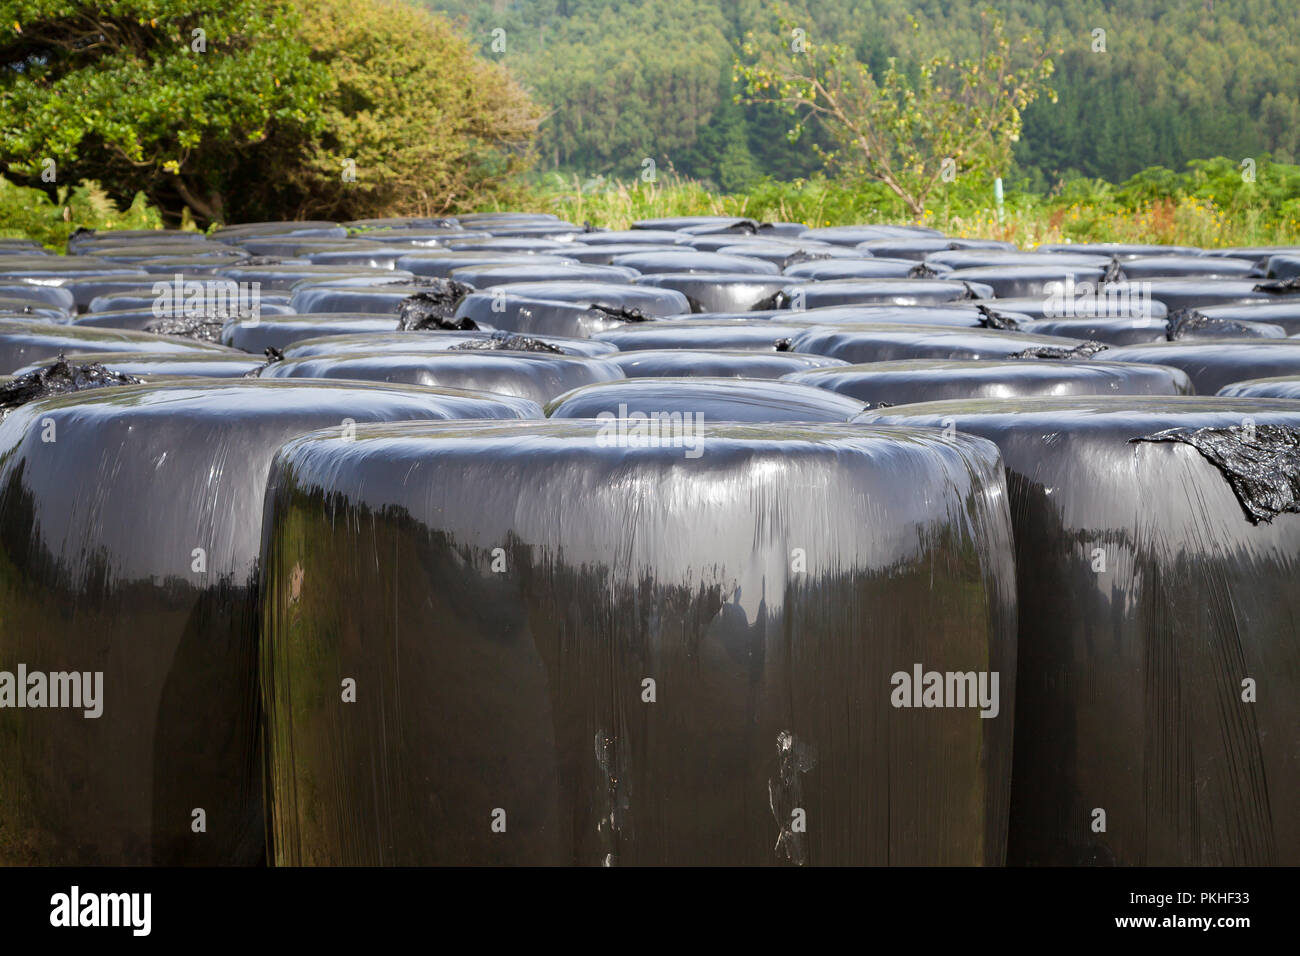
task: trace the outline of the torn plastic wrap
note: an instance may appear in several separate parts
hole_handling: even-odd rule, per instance
[[[442,351],[477,342],[485,342],[510,333],[479,331],[432,331],[376,333],[329,336],[300,340],[283,349],[286,358],[338,355],[362,352],[366,353],[393,352],[411,354]],[[564,354],[592,356],[601,356],[617,351],[614,345],[593,340],[541,335],[528,337],[556,347]]]
[[[1077,285],[1086,283],[1095,287],[1105,274],[1105,269],[1066,264],[1044,264],[1040,265],[1001,265],[955,269],[944,276],[949,280],[976,283],[992,288],[995,295],[1001,297],[1020,297],[1047,296],[1049,285],[1073,282]]]
[[[931,306],[972,299],[987,299],[993,296],[993,289],[986,285],[939,279],[845,279],[803,284],[792,284],[781,290],[778,305],[795,311],[830,306],[864,305]]]
[[[466,389],[522,398],[542,403],[578,386],[624,378],[620,367],[603,359],[543,352],[464,350],[452,348],[420,354],[388,352],[289,358],[272,364],[260,374],[263,379],[307,378],[344,379]]]
[[[932,358],[941,359],[1005,359],[1031,348],[1044,347],[1069,349],[1083,344],[1077,340],[999,330],[950,328],[938,326],[887,324],[873,326],[864,324],[846,327],[825,326],[806,329],[791,339],[790,350],[830,356],[854,363],[874,362],[896,359]]]
[[[505,418],[537,413],[537,406],[515,400],[372,385],[204,380],[193,385],[141,385],[99,389],[33,402],[10,412],[0,427],[0,656],[8,672],[83,674],[82,706],[0,708],[0,862],[43,865],[256,864],[264,858],[255,602],[263,494],[271,456],[287,439],[322,427],[348,438],[355,423],[456,417]]]
[[[1103,343],[1113,346],[1136,345],[1155,342],[1167,341],[1167,324],[1164,318],[1096,318],[1046,319],[1029,322],[1021,325],[1020,331],[1037,334],[1072,338]]]
[[[558,396],[545,406],[547,417],[561,419],[672,415],[681,415],[685,421],[705,426],[710,422],[739,422],[762,423],[792,422],[844,423],[864,410],[863,402],[803,384],[782,381],[700,377],[690,378],[657,377],[628,379],[609,383],[585,386]]]
[[[1300,725],[1300,594],[1294,575],[1300,556],[1300,514],[1282,513],[1261,521],[1244,509],[1232,474],[1190,444],[1157,439],[1171,429],[1190,434],[1207,429],[1232,435],[1229,465],[1281,479],[1290,467],[1289,492],[1295,493],[1294,444],[1300,431],[1300,407],[1287,401],[1210,398],[1121,398],[935,402],[866,413],[861,421],[955,429],[996,441],[1005,461],[1016,540],[1021,628],[1009,864],[1224,865],[1300,864],[1300,819],[1294,812],[1300,781],[1297,729]],[[1275,430],[1289,436],[1291,466],[1276,466]],[[1283,488],[1268,483],[1259,505]]]
[[[528,282],[495,287],[493,293],[508,297],[515,296],[527,299],[569,303],[587,308],[596,308],[615,316],[628,314],[646,317],[663,317],[686,314],[692,311],[687,298],[678,291],[633,284],[625,285],[591,282]]]
[[[1117,295],[1108,295],[1104,286],[1100,291],[1067,285],[1049,290],[1046,295],[1023,297],[998,297],[988,305],[1000,311],[1022,314],[1033,320],[1072,321],[1093,318],[1110,320],[1119,319],[1161,324],[1169,311],[1162,303],[1136,294],[1128,298]]]
[[[1261,302],[1242,303],[1223,306],[1197,308],[1196,312],[1209,318],[1243,322],[1255,322],[1280,326],[1286,330],[1288,336],[1300,336],[1300,298],[1282,298]]]
[[[708,377],[779,378],[804,370],[844,366],[845,362],[830,357],[786,352],[758,352],[750,350],[714,350],[670,349],[666,350],[641,350],[611,355],[608,360],[620,367],[628,378],[701,376]]]
[[[0,372],[7,372],[40,359],[57,357],[61,352],[127,352],[144,351],[173,353],[200,350],[228,353],[235,351],[213,343],[127,330],[84,328],[68,325],[0,320]]]
[[[1172,342],[1187,339],[1219,339],[1223,338],[1242,339],[1256,338],[1267,339],[1278,339],[1287,337],[1285,329],[1279,325],[1208,316],[1196,310],[1184,309],[1171,314],[1167,321],[1167,339]]]
[[[901,278],[916,277],[913,271],[920,267],[916,261],[898,258],[872,257],[860,259],[832,259],[797,262],[785,267],[783,274],[795,278],[802,278],[814,281],[873,278]],[[946,269],[941,266],[940,271],[931,270],[934,274],[926,277],[933,277]]]
[[[1137,362],[1167,365],[1184,370],[1192,380],[1198,394],[1213,395],[1226,385],[1243,380],[1300,373],[1300,339],[1269,339],[1257,341],[1203,341],[1189,340],[1123,347],[1108,351],[1104,357],[1109,361]]]
[[[540,425],[363,427],[347,446],[320,433],[285,446],[269,479],[264,540],[262,646],[274,862],[288,865],[551,864],[999,864],[1003,856],[1014,693],[1014,572],[1001,466],[988,443],[926,430],[815,426],[719,426],[706,430],[702,456],[689,458],[682,447],[631,447],[603,440],[600,423],[567,421]],[[894,679],[917,668],[998,676],[996,706],[926,709],[893,707]]]
[[[62,356],[48,365],[22,371],[6,380],[0,387],[0,417],[25,404],[48,397],[100,388],[140,384],[140,380],[94,362],[81,363]]]
[[[72,364],[98,363],[111,371],[138,378],[145,383],[179,377],[239,378],[264,365],[264,358],[249,355],[203,351],[190,353],[113,352],[109,353],[67,353],[64,357]],[[15,375],[22,375],[50,365],[49,359],[15,370]]]
[[[646,320],[646,316],[635,308],[609,307],[579,303],[529,298],[501,293],[495,290],[490,292],[474,292],[462,299],[456,309],[457,317],[470,319],[478,325],[530,335],[556,335],[575,338],[589,337],[599,332]]]
[[[291,308],[299,314],[318,313],[389,313],[396,316],[404,303],[416,296],[436,296],[440,298],[455,289],[461,290],[459,295],[469,291],[468,287],[448,280],[421,278],[360,286],[336,285],[297,285],[290,302]],[[452,297],[450,312],[458,295]]]
[[[1156,278],[1108,283],[1104,291],[1108,295],[1138,299],[1149,297],[1164,304],[1171,313],[1181,309],[1210,307],[1248,302],[1264,302],[1285,298],[1285,292],[1270,293],[1261,289],[1260,284],[1267,280],[1253,279],[1212,279],[1193,277],[1177,278]]]
[[[980,360],[975,361],[918,359],[869,363],[786,374],[784,380],[815,386],[862,401],[870,407],[955,399],[1114,395],[1193,395],[1192,385],[1185,373],[1173,368],[1092,361],[1050,360],[1036,362]]]
[[[766,304],[788,287],[802,281],[781,276],[752,273],[696,273],[679,272],[644,275],[635,280],[636,286],[678,291],[689,301],[691,313],[744,311],[771,307]]]

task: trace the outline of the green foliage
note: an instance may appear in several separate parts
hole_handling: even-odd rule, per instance
[[[1041,99],[1024,110],[1024,130],[1013,151],[1025,179],[1041,191],[1080,176],[1119,182],[1154,164],[1179,169],[1195,157],[1272,155],[1279,162],[1300,163],[1300,32],[1295,30],[1295,4],[1281,0],[1128,0],[1011,0],[997,5],[1013,38],[1033,29],[1062,40],[1053,52],[1058,105]],[[487,50],[493,28],[506,29],[509,49],[499,56],[553,113],[541,130],[541,157],[548,165],[582,174],[634,172],[624,153],[655,157],[659,165],[720,186],[719,159],[730,140],[700,143],[731,112],[731,86],[699,98],[682,114],[681,88],[651,77],[634,86],[604,80],[605,66],[648,52],[702,89],[708,73],[696,64],[732,61],[746,32],[767,18],[771,0],[411,0],[465,18],[466,28]],[[954,61],[979,56],[980,12],[988,0],[786,0],[811,41],[840,43],[880,79],[891,57],[911,79],[921,63],[940,54]],[[784,180],[806,178],[823,167],[806,139],[793,145],[785,137],[790,123],[770,107],[745,106],[739,115],[748,150],[759,172]],[[677,116],[689,115],[697,136],[688,143],[668,135]],[[693,45],[672,41],[692,24],[699,24]],[[1105,29],[1106,52],[1094,52],[1096,29]],[[923,29],[912,32],[907,18],[915,17]]]
[[[144,193],[137,193],[128,208],[121,211],[97,182],[83,182],[72,188],[59,186],[53,199],[40,189],[16,186],[0,176],[0,237],[33,238],[50,248],[62,251],[69,235],[79,227],[98,229],[151,229],[163,227],[159,211],[149,206]]]
[[[248,208],[245,188],[266,177],[256,172],[257,157],[320,128],[320,96],[326,87],[327,72],[309,59],[307,47],[293,37],[294,19],[284,6],[248,0],[206,0],[196,8],[192,0],[118,0],[100,5],[73,0],[0,0],[0,163],[28,186],[47,182],[52,159],[57,183],[75,178],[110,183],[116,195],[128,196],[140,190],[167,206],[185,205],[211,219]]]
[[[1204,247],[1300,243],[1300,166],[1262,162],[1253,184],[1242,182],[1241,170],[1232,159],[1218,158],[1190,164],[1186,173],[1150,169],[1117,186],[1093,179],[1073,179],[1053,194],[1014,189],[1007,193],[1002,217],[994,209],[991,181],[972,176],[940,187],[920,221],[953,236],[1004,239],[1027,249],[1047,242],[1106,241],[1183,244]],[[658,184],[608,182],[582,190],[580,181],[553,174],[540,179],[530,206],[552,212],[572,221],[588,221],[613,228],[626,228],[634,220],[666,216],[731,215],[770,221],[798,221],[814,226],[918,221],[899,198],[880,182],[839,183],[820,176],[791,182],[761,180],[744,195],[720,194],[693,180],[666,178]]]
[[[53,193],[58,184],[82,180],[102,182],[120,202],[141,191],[175,221],[186,209],[203,221],[241,221],[318,214],[344,217],[463,209],[494,197],[521,168],[540,113],[504,70],[475,58],[472,47],[446,20],[392,0],[202,0],[117,0],[99,5],[75,0],[0,0],[0,170],[19,183]],[[355,182],[343,175],[355,167]]]
[[[944,181],[991,171],[998,176],[1009,168],[1012,144],[1020,137],[1023,110],[1042,94],[1055,97],[1045,84],[1054,67],[1044,47],[1031,35],[1012,42],[1001,19],[992,10],[983,12],[979,55],[959,60],[935,57],[921,61],[912,77],[891,57],[878,77],[844,45],[814,43],[788,12],[780,16],[776,33],[759,40],[749,33],[735,68],[748,101],[782,106],[795,117],[790,139],[797,139],[811,121],[819,121],[836,145],[834,152],[815,147],[831,167],[854,183],[866,179],[882,182],[915,215],[921,215],[932,192]]]
[[[304,149],[301,165],[286,164],[285,187],[298,214],[352,219],[372,215],[428,214],[464,210],[494,199],[513,197],[514,176],[527,165],[526,151],[542,114],[501,66],[475,56],[472,46],[445,20],[393,0],[303,0],[300,36],[313,49],[312,62],[326,70],[331,80],[323,97],[323,128]]]

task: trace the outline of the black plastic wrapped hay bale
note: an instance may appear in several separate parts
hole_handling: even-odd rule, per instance
[[[675,272],[644,275],[635,280],[636,286],[678,291],[689,301],[691,312],[728,312],[767,308],[766,304],[784,289],[803,280],[754,272],[702,273]]]
[[[1300,374],[1295,375],[1259,378],[1241,381],[1222,387],[1217,394],[1222,397],[1243,398],[1275,398],[1300,399]]]
[[[1080,340],[1000,330],[955,328],[936,326],[894,324],[864,325],[814,327],[803,331],[790,341],[789,350],[825,355],[856,363],[919,358],[954,359],[1009,359],[1035,349],[1079,350],[1086,343]]]
[[[636,270],[612,265],[581,264],[576,262],[572,264],[503,264],[497,263],[460,266],[452,270],[451,277],[479,289],[484,289],[513,284],[549,281],[585,281],[614,284],[629,282],[639,274]]]
[[[213,343],[129,330],[85,328],[61,324],[0,320],[0,372],[6,372],[42,359],[55,357],[62,352],[125,352],[148,351],[162,353],[180,353],[198,350],[230,354],[236,351]]]
[[[1229,279],[1255,278],[1262,275],[1253,260],[1220,256],[1212,257],[1201,255],[1158,255],[1127,258],[1118,263],[1123,278],[1132,280],[1181,276],[1207,279]]]
[[[580,387],[557,397],[544,406],[547,417],[560,419],[624,417],[635,414],[654,416],[678,414],[703,427],[712,422],[785,423],[844,423],[864,410],[863,402],[803,384],[766,379],[654,377],[630,379]]]
[[[1103,355],[1107,360],[1168,365],[1185,371],[1191,379],[1199,395],[1212,395],[1226,385],[1247,379],[1300,373],[1300,339],[1265,339],[1252,341],[1204,341],[1188,340],[1129,346],[1110,350]]]
[[[299,358],[360,353],[392,352],[410,354],[442,351],[453,348],[481,347],[496,343],[503,337],[510,339],[511,333],[479,331],[452,331],[428,330],[346,335],[333,335],[301,340],[290,345],[283,350],[285,358]],[[617,351],[614,345],[593,340],[541,335],[526,337],[527,341],[544,343],[555,347],[563,354],[599,357]]]
[[[792,284],[780,290],[778,302],[782,307],[798,310],[832,306],[864,305],[931,306],[972,299],[987,299],[993,296],[993,289],[988,285],[942,279],[844,279],[804,284]]]
[[[782,271],[786,276],[817,281],[874,278],[901,278],[916,277],[923,269],[916,261],[900,258],[877,257],[820,259],[814,257],[787,265]],[[924,270],[931,278],[950,270],[944,267],[931,270],[925,266]]]
[[[303,340],[327,337],[393,333],[396,327],[396,318],[391,315],[371,313],[330,313],[320,314],[262,317],[258,322],[234,320],[226,323],[221,334],[222,343],[249,353],[260,354],[268,348],[283,349]]]
[[[1294,572],[1300,557],[1300,514],[1290,513],[1300,489],[1300,404],[1277,399],[1125,398],[938,401],[866,413],[860,421],[957,429],[996,441],[1004,457],[1016,537],[1020,627],[1014,777],[1008,862],[1013,864],[1224,865],[1300,863],[1300,819],[1294,812],[1300,781],[1295,729],[1300,726],[1300,594]]]
[[[262,791],[259,771],[255,593],[265,481],[272,455],[287,439],[327,427],[349,440],[353,423],[440,418],[515,418],[540,412],[532,403],[452,392],[341,383],[204,382],[107,388],[33,402],[12,411],[0,426],[0,653],[7,671],[102,673],[92,719],[80,709],[0,708],[0,862],[36,864],[257,864],[263,857]]]
[[[1047,294],[1047,287],[1053,283],[1061,284],[1072,281],[1078,284],[1087,283],[1095,286],[1105,274],[1105,269],[1078,265],[1045,263],[1041,265],[994,265],[958,269],[944,274],[946,279],[980,284],[992,288],[997,296],[1010,298],[1039,296]]]
[[[781,270],[774,265],[761,259],[707,252],[684,247],[677,249],[663,249],[651,252],[629,254],[617,257],[612,263],[617,266],[629,267],[642,274],[686,273],[691,274],[745,274],[778,275]]]
[[[562,354],[549,348],[539,351],[461,349],[454,348],[415,354],[391,352],[341,354],[287,359],[272,363],[260,375],[268,379],[303,378],[344,379],[468,389],[531,400],[541,404],[578,386],[615,381],[624,377],[619,367],[603,359]]]
[[[664,350],[639,350],[611,355],[607,360],[620,367],[628,378],[700,376],[708,377],[779,378],[807,370],[846,366],[845,362],[830,357],[778,351],[668,349]]]
[[[580,261],[566,254],[562,256],[520,253],[516,254],[449,250],[441,248],[432,248],[409,252],[396,262],[396,267],[418,276],[448,278],[454,269],[474,265],[503,265],[512,264],[541,265],[571,265]]]
[[[1111,346],[1125,346],[1167,341],[1167,327],[1165,319],[1123,318],[1044,319],[1022,323],[1019,330],[1029,333],[1101,342]]]
[[[492,293],[508,297],[515,296],[525,299],[568,303],[589,309],[597,308],[615,315],[636,315],[653,318],[686,314],[692,311],[687,298],[678,291],[633,284],[624,285],[594,282],[557,282],[516,283],[495,287]]]
[[[716,320],[675,320],[638,324],[596,334],[592,340],[615,346],[621,351],[676,349],[708,349],[776,351],[779,343],[807,330],[808,326],[800,324],[786,324],[773,320],[720,319]]]
[[[636,308],[607,307],[595,304],[550,300],[510,295],[495,290],[490,292],[474,292],[467,295],[456,305],[455,318],[469,319],[478,325],[530,335],[554,335],[584,339],[600,332],[621,327],[631,322],[644,321],[646,317]]]
[[[1192,385],[1185,373],[1173,368],[1093,361],[1056,360],[1024,361],[914,359],[874,362],[793,373],[783,376],[784,380],[818,387],[865,402],[870,407],[955,399],[1117,395],[1193,395]]]
[[[68,362],[75,364],[97,363],[112,371],[137,377],[144,382],[181,377],[220,378],[242,378],[265,365],[265,358],[248,355],[205,351],[189,353],[114,352],[110,353],[68,353],[64,356]],[[20,375],[51,364],[49,359],[17,369],[14,375]]]
[[[348,447],[320,435],[286,445],[269,481],[263,576],[263,642],[272,840],[278,864],[999,864],[1003,855],[1014,669],[1014,577],[1000,463],[988,443],[926,430],[814,426],[720,426],[708,431],[702,456],[689,460],[680,447],[630,447],[605,440],[602,423],[567,421],[540,425],[367,427]],[[978,708],[916,710],[891,707],[892,677],[919,665],[941,671],[999,673],[999,714],[984,720]]]

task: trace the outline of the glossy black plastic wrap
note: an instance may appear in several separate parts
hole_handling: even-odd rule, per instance
[[[161,378],[185,377],[208,378],[242,378],[265,364],[265,358],[243,354],[205,351],[182,353],[117,352],[103,353],[66,353],[65,358],[70,362],[81,364],[96,362],[113,371],[134,376],[147,383]],[[48,365],[55,360],[46,359],[14,371],[17,376]]]
[[[589,337],[599,332],[622,327],[630,321],[641,321],[642,315],[635,311],[580,303],[539,299],[505,294],[495,290],[491,292],[475,292],[467,295],[456,305],[455,318],[467,318],[479,325],[531,335],[557,335],[575,338]]]
[[[53,358],[62,352],[129,352],[144,351],[173,353],[197,350],[230,354],[235,351],[219,345],[196,340],[128,330],[89,328],[60,324],[0,320],[0,372],[8,373],[17,368],[45,358]]]
[[[1031,319],[1039,320],[1066,321],[1094,318],[1144,321],[1161,326],[1169,311],[1164,304],[1151,298],[1110,296],[1082,287],[1068,285],[1044,295],[1017,297],[998,297],[987,305],[999,311],[1022,314]]]
[[[310,264],[305,259],[300,262],[282,262],[277,264],[243,265],[231,266],[218,271],[218,275],[243,283],[256,283],[260,293],[281,292],[292,292],[295,285],[305,280],[328,278],[359,277],[369,277],[379,281],[396,281],[406,278],[414,278],[414,274],[409,272],[354,266],[344,268]]]
[[[607,360],[619,366],[628,378],[687,376],[759,378],[780,378],[805,370],[847,366],[844,361],[824,356],[786,352],[758,352],[751,350],[718,350],[666,349],[662,350],[640,350],[610,355]]]
[[[367,333],[347,335],[332,335],[300,340],[287,346],[283,351],[286,358],[338,355],[361,352],[367,353],[390,352],[411,354],[441,351],[489,342],[506,333],[479,331],[458,331],[423,330],[380,333]],[[528,338],[553,346],[565,354],[599,357],[617,351],[613,344],[588,339],[543,335],[533,335]]]
[[[1072,348],[1082,344],[1079,340],[1009,331],[894,324],[864,325],[842,327],[816,327],[802,331],[790,341],[790,350],[825,355],[856,363],[919,358],[954,359],[1006,359],[1032,348]]]
[[[612,314],[633,313],[652,318],[686,314],[692,311],[690,303],[683,294],[672,289],[636,284],[625,285],[595,282],[524,282],[495,287],[493,292],[507,297],[516,296],[525,299],[565,302],[589,308],[597,307]]]
[[[606,359],[538,352],[460,350],[455,348],[418,354],[404,354],[395,352],[357,353],[284,359],[270,365],[260,374],[263,379],[305,378],[344,379],[469,389],[544,403],[565,392],[582,385],[615,381],[624,377],[621,369]]]
[[[1289,336],[1300,335],[1300,298],[1282,297],[1271,301],[1245,303],[1232,305],[1198,308],[1196,312],[1209,317],[1234,321],[1247,321],[1278,325],[1284,328]]]
[[[1300,373],[1296,375],[1269,377],[1240,381],[1223,387],[1217,394],[1222,397],[1239,398],[1275,398],[1300,399]]]
[[[1277,437],[1296,443],[1300,402],[1207,397],[1122,398],[937,401],[865,413],[860,421],[954,429],[996,441],[1004,459],[1016,538],[1020,634],[1012,810],[1008,858],[1009,864],[1228,865],[1300,864],[1300,818],[1294,813],[1300,786],[1300,588],[1295,587],[1300,551],[1300,513],[1252,514],[1268,502],[1238,499],[1238,476],[1175,435],[1197,444],[1207,435],[1248,473],[1275,455]],[[1266,482],[1285,477],[1268,469],[1258,475]],[[1300,481],[1291,473],[1292,502]]]
[[[584,264],[576,263],[570,264],[540,264],[528,263],[463,265],[452,270],[451,277],[479,289],[486,289],[504,285],[546,281],[586,281],[616,284],[628,282],[640,274],[636,270],[610,265]]]
[[[701,456],[691,460],[680,447],[634,447],[603,441],[600,422],[366,427],[346,446],[321,433],[286,445],[269,478],[263,552],[263,686],[268,729],[271,836],[276,864],[999,864],[1003,859],[1014,669],[1014,574],[1001,465],[987,442],[925,430],[821,426],[724,426],[708,429]],[[891,676],[919,663],[936,669],[1000,673],[999,714],[986,720],[977,709],[902,709],[891,706]]]
[[[865,402],[870,407],[956,399],[1113,395],[1193,395],[1192,385],[1185,373],[1173,368],[1093,361],[1056,360],[1024,361],[915,359],[877,362],[793,373],[783,376],[784,380],[815,386]]]
[[[265,478],[274,452],[291,437],[324,427],[348,437],[353,423],[462,417],[515,418],[540,412],[531,402],[374,384],[200,381],[193,384],[128,386],[99,389],[34,402],[12,411],[0,425],[0,656],[6,671],[101,673],[97,717],[85,717],[85,709],[0,708],[0,861],[7,863],[101,865],[260,863],[265,852],[259,760],[255,592]],[[205,830],[196,833],[194,809],[204,810]]]
[[[1243,380],[1300,373],[1300,339],[1268,339],[1249,341],[1204,341],[1188,340],[1138,345],[1108,350],[1103,357],[1110,361],[1161,364],[1181,369],[1189,375],[1199,395],[1213,395],[1226,385]]]
[[[397,330],[397,320],[392,314],[360,313],[330,313],[319,314],[261,317],[259,321],[235,320],[226,323],[221,334],[223,344],[254,354],[261,354],[268,348],[283,349],[302,340],[348,335],[388,334]]]
[[[822,260],[814,258],[787,265],[781,272],[787,276],[817,281],[872,278],[902,278],[915,277],[918,272],[924,271],[932,276],[949,271],[946,266],[923,267],[913,260],[872,256],[860,259],[840,258]]]
[[[775,351],[778,341],[796,336],[807,330],[808,326],[782,323],[778,320],[702,319],[698,320],[675,320],[635,324],[593,335],[593,340],[615,346],[621,351],[676,348]]]
[[[581,387],[560,395],[545,405],[547,417],[562,419],[668,415],[680,414],[703,428],[717,422],[780,423],[844,423],[864,410],[864,402],[803,384],[765,379],[686,377],[655,377],[630,379]]]
[[[1167,341],[1166,319],[1122,317],[1118,318],[1093,318],[1043,319],[1020,324],[1020,331],[1043,335],[1064,337],[1101,342],[1113,346],[1125,346]]]
[[[626,254],[613,260],[613,265],[628,267],[642,274],[690,273],[695,274],[748,274],[779,275],[781,270],[771,263],[760,259],[697,250],[686,247],[666,248],[650,252]]]
[[[992,288],[986,285],[941,279],[846,279],[804,284],[791,284],[781,290],[779,302],[785,307],[797,310],[828,306],[863,305],[930,306],[972,299],[987,299],[993,296]]]
[[[992,288],[998,297],[1028,297],[1045,295],[1047,285],[1054,283],[1062,284],[1072,280],[1077,284],[1088,283],[1095,286],[1104,275],[1104,269],[1066,264],[1047,263],[1040,265],[1002,265],[956,269],[944,275],[950,280],[978,283]]]
[[[645,275],[635,280],[636,286],[678,291],[690,302],[690,311],[698,313],[743,311],[770,307],[766,304],[792,284],[805,281],[782,276],[756,273],[698,273],[676,272]]]
[[[421,276],[447,278],[455,268],[472,265],[502,264],[567,265],[580,261],[566,254],[562,255],[517,253],[513,254],[432,248],[411,251],[396,262],[396,268]]]

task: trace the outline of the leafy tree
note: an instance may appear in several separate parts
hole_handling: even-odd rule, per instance
[[[302,0],[300,36],[312,49],[312,64],[328,73],[329,86],[321,96],[323,125],[304,148],[298,162],[286,164],[288,188],[298,214],[348,218],[380,214],[428,214],[470,209],[485,202],[502,201],[528,160],[527,152],[542,114],[502,66],[476,56],[472,45],[445,19],[394,0]]]
[[[121,0],[93,4],[77,0],[0,0],[0,162],[23,184],[53,189],[53,184],[80,179],[111,183],[114,196],[127,199],[139,189],[167,209],[185,205],[204,219],[223,219],[229,208],[240,209],[241,189],[260,178],[249,166],[250,158],[268,148],[303,140],[321,126],[320,98],[329,80],[323,67],[311,61],[306,45],[294,38],[294,16],[280,4],[240,0]]]
[[[1041,94],[1055,95],[1045,84],[1054,68],[1045,48],[1029,34],[1012,43],[999,16],[985,13],[981,48],[977,56],[957,61],[936,57],[923,61],[911,78],[892,57],[879,79],[843,45],[815,43],[788,15],[781,18],[779,34],[763,42],[750,38],[742,50],[758,59],[753,64],[736,63],[749,101],[779,104],[795,115],[794,138],[814,116],[834,140],[834,150],[823,151],[823,157],[851,179],[878,179],[918,217],[923,214],[927,199],[949,170],[953,174],[992,171],[999,175],[1010,167],[1012,146],[1022,130],[1022,111]]]

